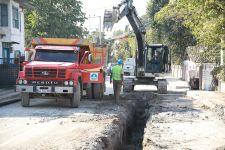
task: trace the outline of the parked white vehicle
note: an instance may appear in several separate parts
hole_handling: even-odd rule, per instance
[[[135,74],[136,63],[135,58],[127,58],[127,59],[124,64],[123,69],[123,71],[125,76],[134,76]]]

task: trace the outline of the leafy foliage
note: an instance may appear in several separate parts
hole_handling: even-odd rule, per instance
[[[124,34],[124,31],[119,29],[120,30],[117,30],[113,32],[113,36],[118,36]]]
[[[187,47],[194,46],[193,48],[196,48],[195,52],[201,57],[200,62],[214,62],[218,61],[219,54],[219,50],[225,47],[224,37],[225,33],[225,0],[198,0],[200,1],[192,0],[170,0],[172,1],[164,0],[150,0],[148,6],[148,16],[152,21],[150,30],[148,32],[149,40],[152,42],[160,42],[164,43],[168,45],[172,51],[173,60],[177,60],[173,63],[178,63],[184,59],[185,57]],[[205,47],[204,53],[197,51],[199,46]]]
[[[77,37],[81,37],[86,33],[84,28],[83,26],[85,19],[85,15],[82,11],[82,4],[80,1],[76,0],[30,0],[30,4],[31,2],[35,8],[34,10],[25,10],[25,22],[26,40],[27,44],[31,39],[32,38],[41,36],[42,37],[55,37],[62,38]]]
[[[218,47],[205,47],[203,46],[200,45],[196,46],[191,46],[187,47],[187,49],[186,50],[188,55],[191,60],[197,63],[214,63],[218,64],[220,59],[220,49],[219,51]]]
[[[128,58],[134,58],[136,54],[137,45],[136,43],[136,39],[134,35],[133,34],[129,34],[123,37],[124,38],[116,39],[114,40],[114,44],[112,45],[112,49],[114,53],[114,60],[118,60],[116,59],[120,58],[124,60],[126,60]]]
[[[220,67],[215,67],[212,72],[212,74],[215,78],[220,80],[225,81],[225,66],[218,66]]]
[[[94,32],[90,32],[87,36],[87,39],[92,42],[98,45],[100,44],[100,32],[98,31],[92,31]],[[104,32],[101,32],[101,44],[107,44],[108,40],[106,40]]]
[[[113,58],[115,62],[118,58],[125,60],[128,58],[134,58],[136,54],[137,45],[136,40],[136,38],[134,34],[131,30],[129,25],[127,25],[124,30],[122,30],[120,29],[113,32],[113,38],[114,38],[113,42],[112,49],[114,55]]]
[[[183,24],[190,29],[191,29],[193,35],[197,38],[198,42],[203,44],[206,45],[212,45],[216,43],[220,43],[223,36],[225,32],[224,30],[225,24],[225,1],[219,0],[203,0],[199,1],[191,0],[181,0],[176,3],[170,4],[172,5],[170,6],[175,8],[171,11],[168,13],[172,13],[174,9],[177,11],[179,11],[179,16],[183,18]]]
[[[171,51],[173,60],[173,63],[178,64],[180,64],[185,58],[186,54],[185,50],[187,46],[194,45],[195,41],[189,29],[182,24],[183,19],[180,17],[178,11],[174,12],[173,8],[170,4],[168,0],[154,1],[156,0],[151,0],[148,4],[148,15],[152,22],[150,25],[150,29],[147,33],[148,37],[148,42],[156,43],[160,43],[168,45]]]

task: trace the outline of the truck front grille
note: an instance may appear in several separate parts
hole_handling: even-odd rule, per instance
[[[50,68],[52,69],[46,68],[26,68],[25,71],[25,76],[28,77],[46,78],[62,78],[62,79],[66,77],[66,70],[64,69],[58,69],[58,71],[55,67],[55,69]]]
[[[61,78],[65,78],[66,72],[66,70],[64,69],[59,69],[58,72],[58,77]]]
[[[26,68],[25,71],[25,77],[32,77],[32,68]]]
[[[57,69],[48,69],[38,68],[34,68],[33,71],[34,77],[50,78],[56,78],[57,76]]]

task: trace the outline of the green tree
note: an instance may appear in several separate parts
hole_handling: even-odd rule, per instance
[[[205,45],[209,45],[213,44],[218,43],[221,41],[221,36],[222,38],[225,33],[224,29],[225,27],[225,1],[219,0],[203,0],[199,1],[191,0],[180,0],[175,2],[171,2],[165,7],[161,10],[164,12],[164,17],[168,19],[169,18],[180,18],[182,19],[182,23],[183,25],[191,30],[193,35],[196,37],[199,43],[204,43]]]
[[[134,33],[130,30],[129,25],[127,25],[124,30],[118,30],[113,32],[114,37],[119,37],[115,39],[114,38],[114,43],[112,47],[113,50],[115,55],[114,54],[114,59],[117,60],[119,58],[121,58],[125,60],[128,58],[133,57],[135,57],[136,53],[137,46],[136,39]]]
[[[100,43],[100,35],[99,31],[92,31],[94,32],[90,32],[87,36],[87,40],[88,38],[90,42],[91,40],[92,42],[97,44],[98,46]],[[105,33],[103,32],[101,32],[101,44],[107,44],[108,42],[108,41],[105,37]]]
[[[205,47],[205,51],[202,53],[200,53],[202,58],[202,62],[212,62],[212,60],[217,61],[219,56],[219,50],[225,47],[224,42],[225,36],[224,38],[225,32],[225,1],[221,0],[202,0],[198,1],[194,0],[181,0],[173,2],[173,0],[159,12],[156,16],[158,20],[162,21],[170,19],[175,20],[181,20],[181,24],[190,31],[196,41],[197,48],[199,45]],[[191,43],[188,44],[191,45]]]
[[[125,31],[118,29],[120,30],[117,30],[113,32],[113,36],[118,36],[123,34],[124,32]]]
[[[187,47],[195,44],[196,43],[195,39],[190,30],[190,29],[183,25],[183,18],[179,16],[179,11],[177,10],[175,11],[172,4],[177,3],[179,2],[177,1],[161,0],[150,0],[148,4],[147,10],[147,14],[149,19],[149,26],[147,32],[147,39],[148,43],[160,43],[168,45],[170,50],[171,50],[173,63],[179,64],[185,59],[186,53],[186,49]]]
[[[25,26],[26,38],[26,42],[30,42],[31,38],[42,36],[40,37],[53,37],[64,38],[77,37],[81,37],[85,34],[86,34],[85,30],[83,26],[85,19],[85,15],[82,11],[82,4],[80,1],[76,0],[30,0],[30,3],[36,8],[32,10],[25,10]]]
[[[189,28],[188,28],[183,24],[184,20],[181,16],[177,15],[172,15],[177,13],[175,12],[174,12],[170,14],[170,11],[173,11],[173,8],[168,4],[157,13],[156,13],[154,17],[155,21],[155,26],[158,32],[158,39],[169,46],[172,54],[172,59],[174,64],[180,64],[185,58],[186,60],[186,49],[188,46],[192,46],[196,44],[196,42],[195,38],[191,32]]]

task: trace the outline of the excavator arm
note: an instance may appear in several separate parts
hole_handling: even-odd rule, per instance
[[[138,16],[136,9],[133,5],[133,0],[123,0],[117,7],[113,7],[113,10],[106,10],[104,16],[104,28],[108,28],[112,29],[113,25],[118,22],[124,17],[126,16],[126,17],[131,25],[136,36],[138,47],[137,58],[137,62],[138,68],[142,68],[143,69],[139,69],[144,71],[144,56],[145,42],[145,38],[146,30],[143,24]]]

